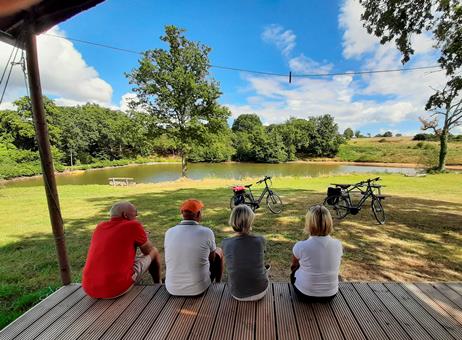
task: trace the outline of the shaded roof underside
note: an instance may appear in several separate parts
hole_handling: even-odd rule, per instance
[[[104,1],[105,0],[43,0],[43,1],[10,15],[0,17],[0,40],[14,45],[16,40],[21,37],[23,30],[24,23],[28,20],[32,20],[33,32],[39,34],[64,21],[83,11],[88,9]]]

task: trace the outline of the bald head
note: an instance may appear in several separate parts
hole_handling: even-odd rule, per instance
[[[114,204],[111,208],[110,212],[111,218],[117,217],[121,217],[126,219],[129,220],[133,220],[135,219],[137,215],[137,211],[135,206],[129,202],[127,201],[122,201]]]

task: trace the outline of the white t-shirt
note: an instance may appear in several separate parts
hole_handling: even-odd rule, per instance
[[[215,238],[212,230],[203,226],[196,222],[191,220],[185,220],[176,226],[168,229],[165,235],[164,247],[166,267],[166,278],[165,283],[167,291],[172,295],[191,296],[200,294],[207,289],[211,282],[210,276],[209,253],[216,250]]]
[[[300,267],[295,273],[295,287],[305,295],[318,297],[331,296],[338,292],[338,277],[340,264],[343,253],[341,242],[329,236],[311,236],[306,240],[297,242],[293,248],[293,253],[295,257],[299,259]]]

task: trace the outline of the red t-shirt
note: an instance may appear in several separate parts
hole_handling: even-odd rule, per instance
[[[144,229],[138,221],[134,220],[128,220],[118,217],[98,224],[93,234],[85,266],[83,271],[82,284],[84,291],[90,296],[96,298],[112,298],[124,292],[134,283],[132,279],[134,262],[136,253],[136,246],[140,246],[148,240]]]

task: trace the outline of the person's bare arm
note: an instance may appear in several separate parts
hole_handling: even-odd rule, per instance
[[[145,255],[150,255],[153,260],[155,258],[160,255],[156,247],[153,246],[152,242],[148,239],[144,244],[140,246],[140,248],[141,252]]]
[[[297,257],[293,256],[292,257],[291,265],[290,267],[292,272],[296,270],[300,267],[299,260]]]

